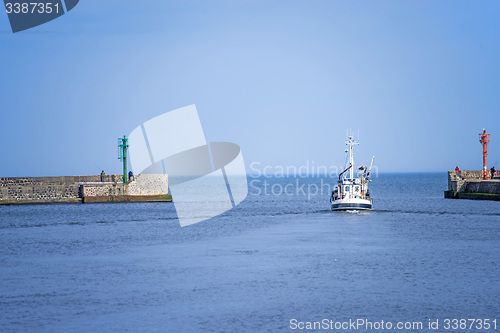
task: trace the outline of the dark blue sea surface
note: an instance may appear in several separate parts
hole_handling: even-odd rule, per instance
[[[443,191],[448,188],[446,173],[429,174],[381,174],[370,184],[375,209],[369,212],[347,213],[332,212],[329,208],[329,195],[334,178],[249,178],[249,196],[242,204],[220,216],[181,229],[172,203],[0,206],[0,332],[278,332],[301,331],[298,326],[325,320],[340,323],[360,319],[375,323],[422,322],[422,328],[405,330],[362,327],[330,331],[350,332],[494,332],[493,326],[488,330],[467,329],[445,329],[446,319],[487,319],[497,321],[496,331],[500,331],[500,202],[443,199]],[[439,321],[439,330],[429,330],[428,321]]]

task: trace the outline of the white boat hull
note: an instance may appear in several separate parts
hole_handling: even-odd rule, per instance
[[[349,210],[368,210],[372,209],[372,200],[366,199],[352,198],[354,199],[341,199],[333,201],[331,205],[331,209],[334,211]]]

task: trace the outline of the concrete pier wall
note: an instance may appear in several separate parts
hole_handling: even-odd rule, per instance
[[[500,194],[500,180],[485,180],[483,181],[467,181],[466,184],[465,193],[481,193]]]
[[[0,178],[0,204],[61,203],[83,202],[134,201],[149,201],[167,201],[170,197],[168,193],[168,175],[162,174],[154,175],[139,175],[133,180],[125,184],[122,183],[122,175],[105,175],[102,180],[100,175],[90,176],[37,177]]]
[[[448,189],[449,191],[453,191],[460,192],[465,191],[465,179],[461,178],[456,171],[449,171],[448,174]]]
[[[454,198],[496,200],[500,200],[500,179],[497,178],[484,180],[482,178],[482,170],[463,170],[458,173],[455,171],[448,171],[448,189],[445,193],[445,198]]]
[[[7,186],[0,186],[0,204],[4,204],[19,203],[31,201],[48,202],[78,202],[79,196],[79,185],[73,184],[41,184],[43,183],[29,184],[25,185],[21,183],[18,184],[14,183]]]

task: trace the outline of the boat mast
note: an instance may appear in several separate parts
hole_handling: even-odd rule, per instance
[[[348,141],[344,142],[349,146],[349,163],[352,167],[351,166],[349,174],[351,181],[354,177],[354,170],[355,164],[354,166],[353,151],[353,146],[355,145],[359,145],[359,141],[356,141],[354,140],[352,135],[349,135],[348,137]]]

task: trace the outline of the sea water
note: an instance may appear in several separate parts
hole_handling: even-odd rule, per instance
[[[429,174],[380,174],[370,185],[375,210],[367,212],[343,213],[330,211],[329,197],[335,179],[326,177],[283,178],[249,177],[249,195],[240,205],[222,215],[181,229],[173,203],[88,204],[0,206],[0,332],[277,332],[300,331],[375,332],[495,332],[492,321],[496,319],[496,331],[500,331],[500,202],[444,199],[443,192],[447,187],[446,173]],[[479,323],[490,324],[489,330],[478,329]],[[354,328],[345,326],[354,322],[362,324]],[[459,324],[470,318],[465,327]]]

